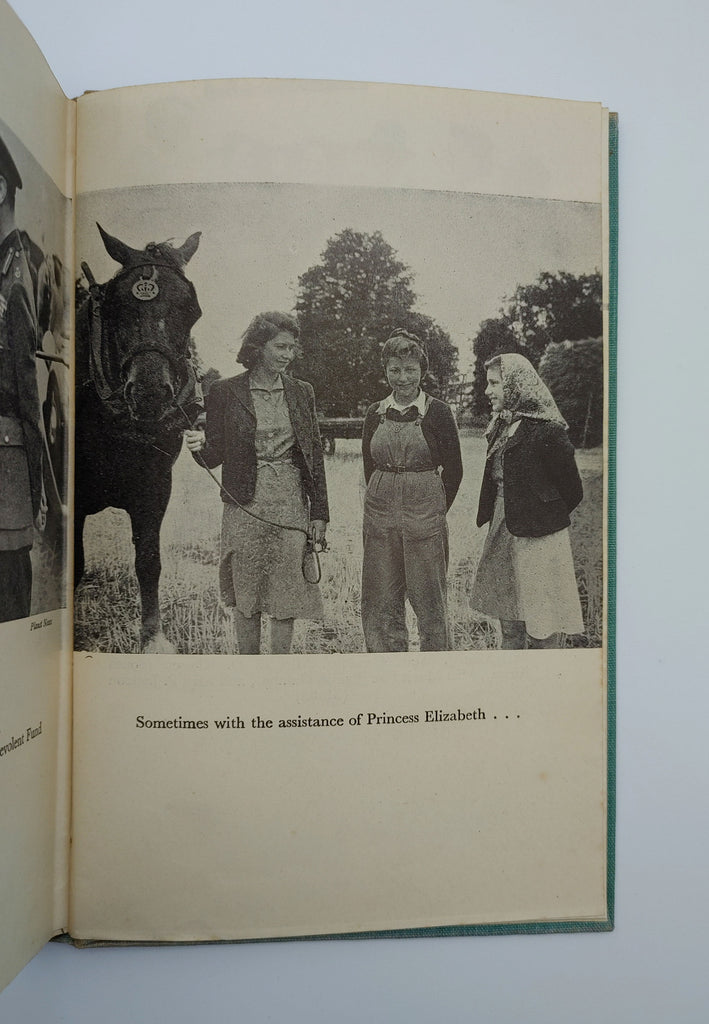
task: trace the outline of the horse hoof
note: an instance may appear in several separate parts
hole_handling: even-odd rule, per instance
[[[168,640],[164,633],[160,632],[144,642],[142,649],[142,653],[149,654],[173,654],[177,653],[175,646]]]

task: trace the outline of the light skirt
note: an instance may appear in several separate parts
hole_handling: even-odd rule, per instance
[[[504,499],[500,494],[496,500],[493,516],[476,575],[471,602],[473,608],[493,618],[525,622],[528,634],[540,640],[554,633],[579,634],[585,631],[576,581],[568,528],[546,536],[530,538],[512,536],[506,526],[504,516]]]

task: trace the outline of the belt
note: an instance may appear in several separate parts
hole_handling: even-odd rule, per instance
[[[279,467],[286,466],[297,466],[293,458],[289,456],[283,458],[273,459],[257,458],[257,470],[267,467],[271,468],[277,473]]]
[[[398,474],[409,473],[432,472],[437,473],[437,469],[432,466],[428,467],[386,466],[382,466],[376,465],[375,468],[383,472]]]

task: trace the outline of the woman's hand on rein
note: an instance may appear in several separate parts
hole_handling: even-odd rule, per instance
[[[309,537],[313,544],[324,546],[326,530],[326,525],[325,521],[319,520],[311,520],[309,530]]]
[[[190,452],[199,452],[205,447],[206,441],[205,431],[201,430],[185,430],[184,435],[187,447]]]

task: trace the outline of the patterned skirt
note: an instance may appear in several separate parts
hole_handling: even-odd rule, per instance
[[[308,510],[299,469],[289,461],[259,465],[254,499],[247,507],[249,511],[271,522],[298,529],[285,529],[261,522],[236,505],[224,504],[222,526],[220,571],[220,590],[223,603],[249,617],[258,613],[267,614],[277,619],[303,618],[320,620],[323,616],[322,602],[318,585],[305,581],[302,565],[306,541],[305,531],[308,526]]]

